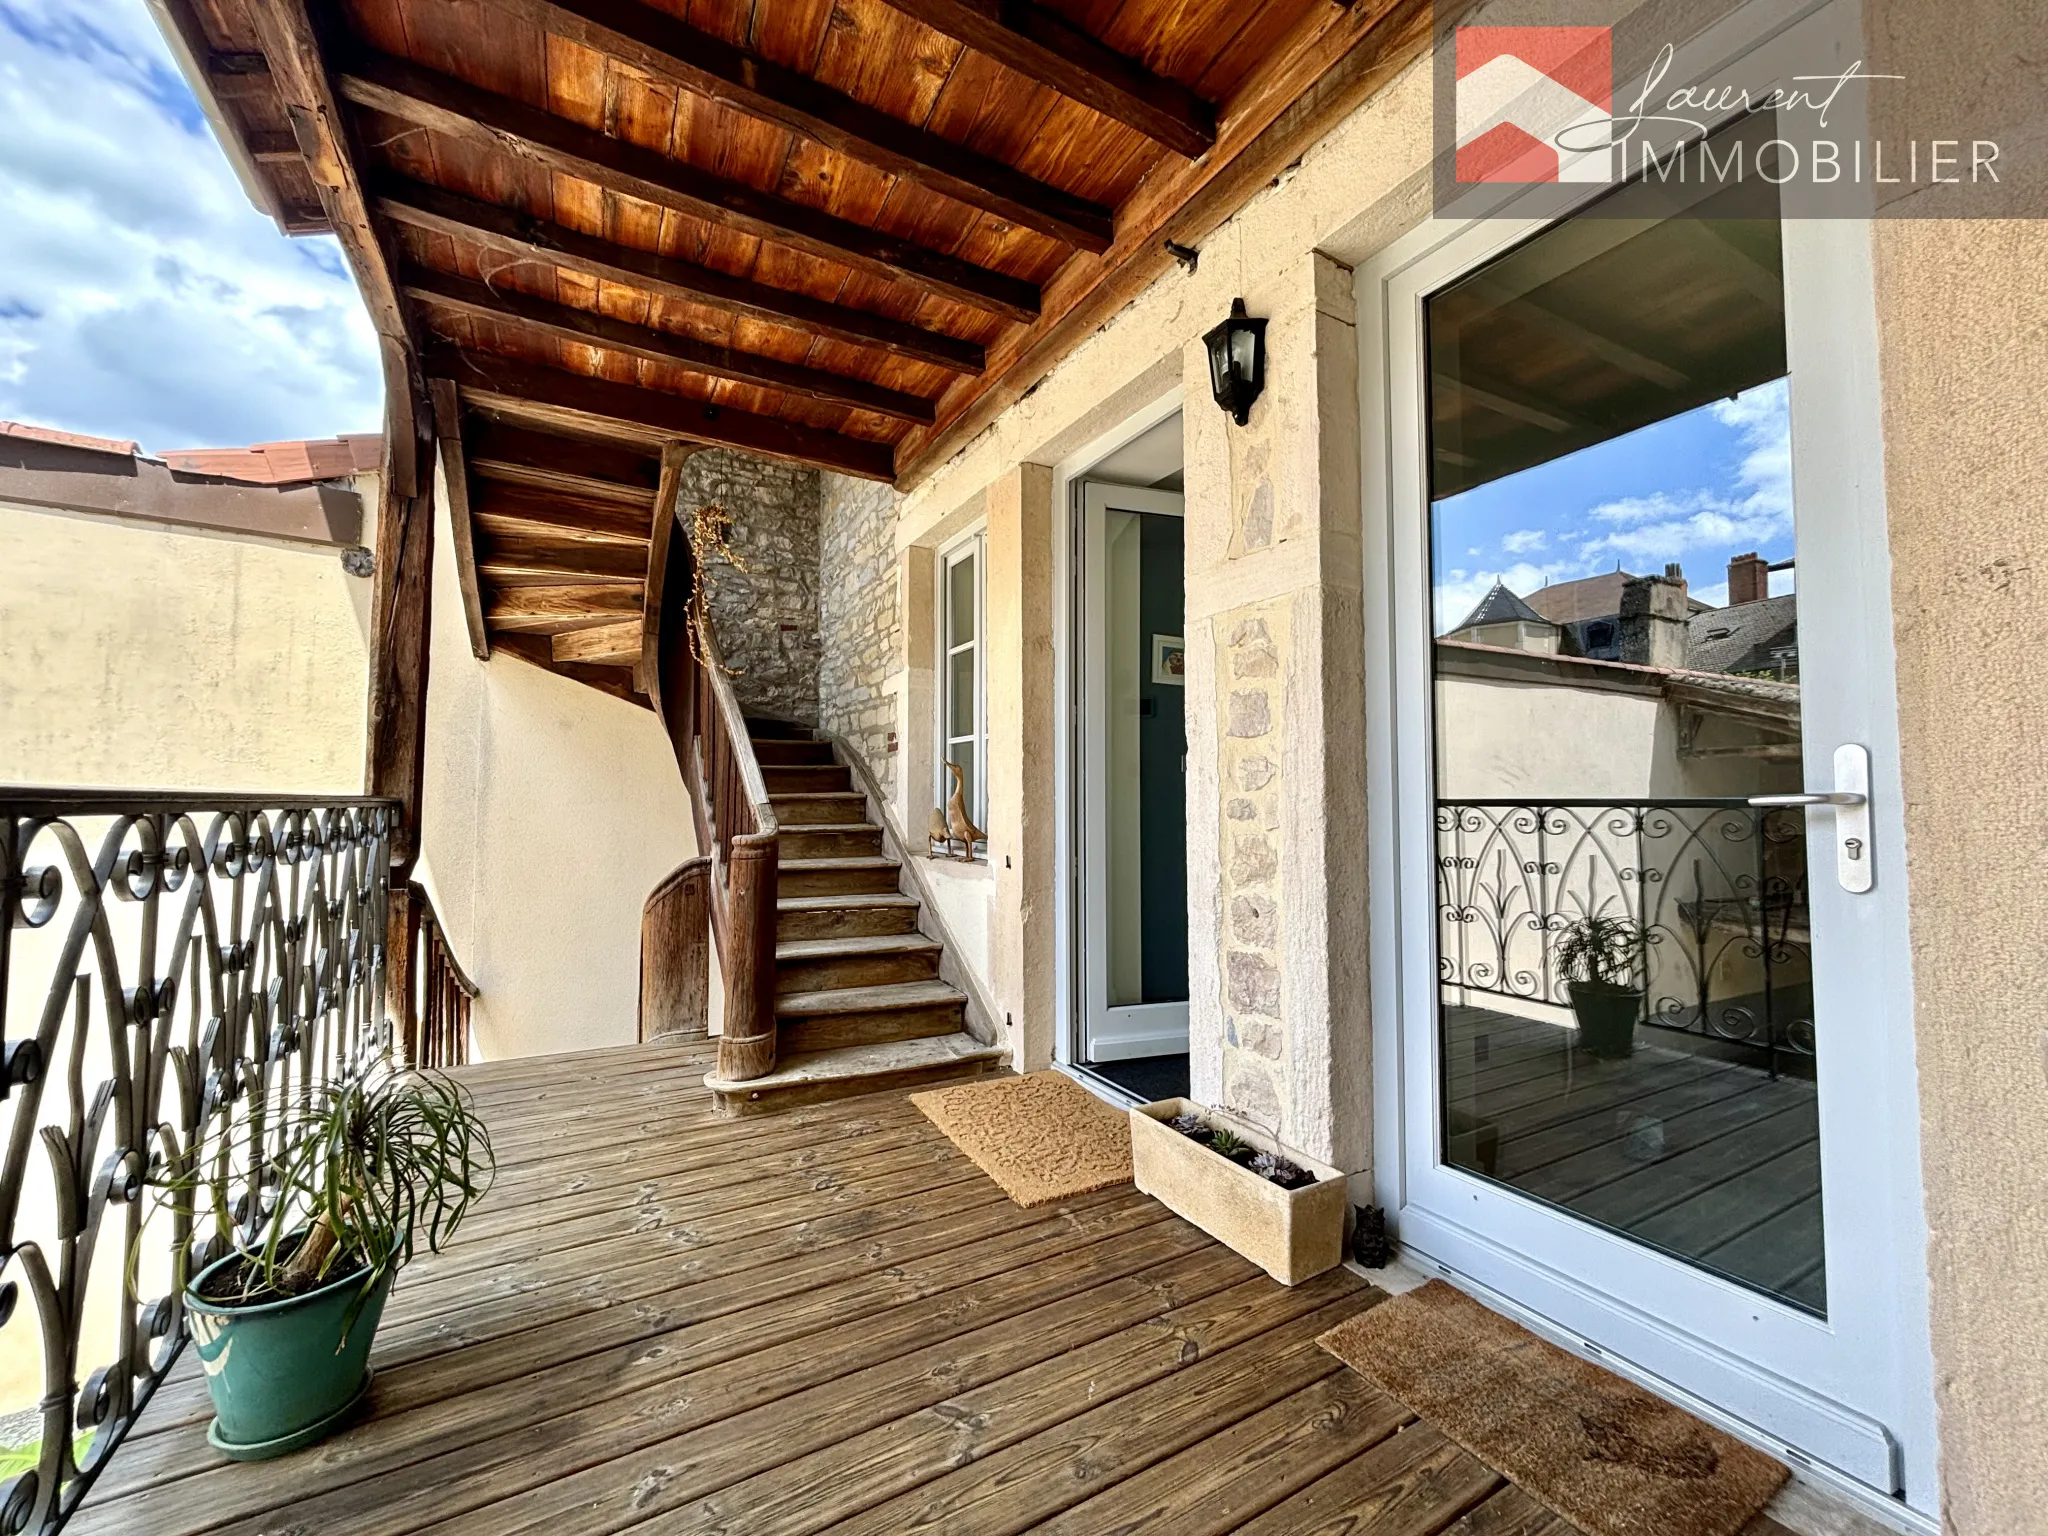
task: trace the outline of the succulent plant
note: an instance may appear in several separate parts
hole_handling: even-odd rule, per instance
[[[1285,1189],[1293,1189],[1313,1181],[1306,1170],[1279,1153],[1260,1151],[1252,1158],[1248,1166],[1251,1171]]]
[[[1210,1147],[1219,1154],[1235,1159],[1252,1152],[1252,1148],[1244,1141],[1226,1128],[1217,1128],[1212,1133],[1209,1143]]]
[[[1188,1112],[1172,1117],[1167,1123],[1170,1128],[1182,1135],[1200,1141],[1208,1141],[1210,1134],[1209,1127],[1198,1113]]]

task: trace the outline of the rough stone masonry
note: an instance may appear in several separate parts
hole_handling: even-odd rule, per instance
[[[710,559],[704,574],[710,615],[737,699],[748,713],[813,725],[818,723],[820,637],[819,622],[819,538],[820,477],[818,472],[724,450],[704,450],[685,462],[677,500],[678,515],[687,519],[702,505],[719,503],[732,518],[727,543],[744,569],[719,558]]]

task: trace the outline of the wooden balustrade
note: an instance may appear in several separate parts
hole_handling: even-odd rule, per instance
[[[643,917],[641,1036],[689,1032],[691,1000],[703,996],[700,977],[708,961],[701,939],[705,920],[718,953],[725,996],[716,1075],[731,1082],[759,1078],[775,1068],[774,955],[777,914],[779,826],[713,631],[700,605],[692,602],[689,544],[657,526],[658,571],[650,572],[647,682],[673,746],[690,797],[698,847],[707,858],[708,901],[693,910],[688,863],[651,896]],[[661,498],[658,519],[664,525],[673,515],[672,493]]]
[[[456,959],[427,891],[416,881],[407,888],[406,917],[407,988],[402,1025],[404,1060],[413,1067],[441,1069],[465,1064],[469,1058],[471,1002],[479,993]]]

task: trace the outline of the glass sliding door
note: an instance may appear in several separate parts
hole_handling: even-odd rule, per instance
[[[1782,222],[1757,207],[1684,206],[1673,188],[1628,186],[1582,214],[1542,224],[1496,220],[1424,228],[1359,268],[1368,588],[1378,1183],[1408,1251],[1504,1306],[1793,1454],[1926,1508],[1934,1485],[1910,1007],[1868,230],[1850,224]]]

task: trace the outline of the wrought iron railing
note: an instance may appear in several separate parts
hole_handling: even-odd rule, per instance
[[[1814,1047],[1804,819],[1799,809],[1754,807],[1740,799],[1562,800],[1440,800],[1437,805],[1438,965],[1442,988],[1543,1008],[1567,1008],[1569,979],[1558,961],[1558,942],[1574,922],[1589,916],[1625,917],[1640,930],[1639,970],[1646,985],[1643,1023],[1752,1051],[1775,1074],[1788,1058],[1811,1058]]]
[[[274,1198],[271,1168],[311,1090],[390,1046],[384,996],[393,801],[0,790],[0,1127],[0,1419],[29,1429],[11,1454],[20,1470],[0,1483],[0,1532],[45,1534],[61,1526],[170,1366],[186,1329],[177,1278],[224,1252],[230,1235],[216,1228],[212,1195],[237,1223],[251,1224]],[[231,1132],[234,1158],[205,1157],[228,1187],[157,1200],[150,1171]]]

